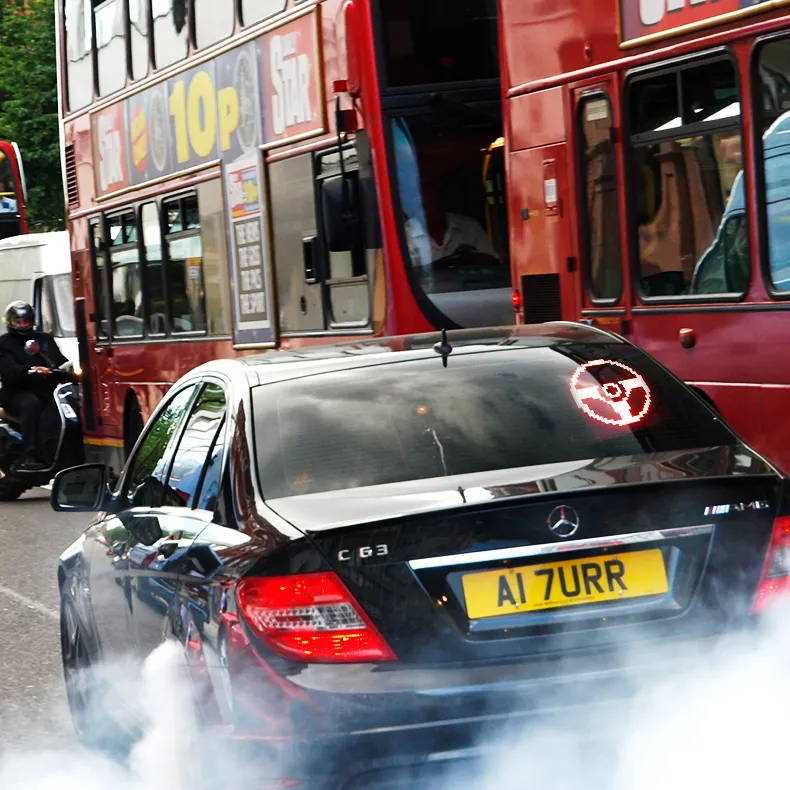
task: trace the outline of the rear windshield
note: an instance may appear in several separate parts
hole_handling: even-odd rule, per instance
[[[253,395],[257,461],[263,496],[276,498],[428,478],[599,458],[703,448],[737,443],[733,434],[689,391],[636,348],[614,343],[503,349],[488,353],[452,353],[446,370],[438,357],[316,375],[257,387]]]

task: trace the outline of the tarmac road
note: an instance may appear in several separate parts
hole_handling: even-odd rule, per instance
[[[57,558],[79,535],[91,517],[81,514],[55,513],[49,506],[49,491],[39,488],[26,493],[18,502],[0,504],[0,756],[5,749],[21,746],[43,745],[42,740],[55,747],[74,739],[65,700],[60,659],[58,621],[59,598],[56,579]]]

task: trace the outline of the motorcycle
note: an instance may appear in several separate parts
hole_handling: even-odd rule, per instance
[[[39,430],[39,455],[50,465],[40,470],[30,471],[16,469],[23,456],[23,438],[20,425],[14,415],[0,407],[0,501],[14,501],[28,489],[49,483],[60,470],[84,463],[82,426],[79,414],[80,404],[78,381],[71,362],[67,362],[59,366],[48,364],[57,383],[51,396],[53,408],[45,408]],[[41,352],[38,342],[31,339],[25,345],[25,351],[32,356],[40,355],[48,361]]]

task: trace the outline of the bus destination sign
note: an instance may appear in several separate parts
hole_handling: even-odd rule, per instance
[[[787,3],[782,0],[620,0],[620,22],[622,43],[631,45],[649,37],[664,37],[682,32],[687,29],[693,29],[727,21],[719,18],[745,15],[758,12]]]
[[[326,132],[323,74],[320,58],[318,9],[313,10],[253,40],[90,114],[97,194],[102,197],[220,163],[229,212],[227,229],[234,308],[234,340],[238,345],[268,343],[274,341],[268,245],[264,244],[265,214],[261,147],[269,148]]]

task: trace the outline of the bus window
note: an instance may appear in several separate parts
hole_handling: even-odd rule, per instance
[[[91,0],[65,0],[65,22],[68,104],[72,112],[88,105],[93,97],[92,29],[91,8]]]
[[[202,239],[203,265],[203,275],[205,283],[205,305],[209,335],[227,336],[231,334],[230,317],[231,313],[222,187],[220,178],[202,183],[198,187],[199,223]]]
[[[97,64],[99,96],[106,96],[119,90],[126,85],[125,22],[123,0],[106,0],[94,10],[96,33]]]
[[[149,66],[148,4],[147,0],[129,0],[129,20],[132,80],[140,80],[148,74]]]
[[[173,333],[205,332],[207,328],[205,305],[206,300],[203,273],[203,251],[199,225],[188,229],[186,218],[199,215],[197,196],[193,194],[165,203],[164,209],[168,224],[166,228],[166,249],[167,255],[166,272],[168,292],[170,301],[170,318]]]
[[[740,108],[734,64],[728,59],[718,59],[712,62],[687,66],[678,71],[634,79],[628,86],[628,103],[630,114],[633,212],[636,228],[641,293],[646,297],[672,297],[700,294],[742,294],[746,287],[741,269],[743,255],[724,254],[735,226],[727,223],[734,211],[746,210],[742,192],[735,188],[742,166]]]
[[[242,25],[248,26],[279,13],[285,8],[286,0],[242,0],[241,6],[242,14]]]
[[[144,322],[143,315],[142,285],[139,254],[137,243],[137,231],[134,213],[130,212],[107,219],[110,244],[110,252],[113,336],[117,339],[139,337],[143,335]]]
[[[579,105],[580,142],[583,212],[582,253],[590,296],[594,300],[619,300],[622,288],[622,267],[620,237],[620,217],[618,197],[618,178],[615,147],[611,132],[612,126],[611,104],[607,93],[597,92],[581,98]]]
[[[761,47],[756,64],[762,93],[761,112],[755,121],[762,136],[764,179],[764,191],[761,202],[765,206],[771,284],[776,292],[790,292],[790,144],[786,139],[790,130],[790,46],[790,39],[773,40]]]
[[[205,48],[226,38],[232,34],[234,26],[234,4],[215,0],[194,0],[193,8],[196,45],[198,49]]]
[[[157,69],[161,69],[185,58],[188,53],[187,0],[152,0],[153,31],[154,39],[154,61]]]
[[[145,305],[148,318],[148,332],[150,336],[164,335],[167,331],[167,313],[162,256],[161,234],[158,209],[155,203],[148,203],[142,206],[141,218],[143,245],[145,259],[144,278]]]
[[[484,172],[490,146],[502,135],[494,104],[477,108],[470,105],[464,113],[454,107],[395,117],[391,123],[396,182],[396,216],[401,218],[406,260],[410,262],[418,293],[429,300],[442,314],[460,326],[503,325],[513,320],[510,298],[510,267],[506,249],[498,250],[487,232],[488,208]]]
[[[468,0],[461,4],[453,0],[381,0],[379,5],[382,25],[381,36],[385,60],[384,79],[388,87],[399,87],[499,78],[498,37],[496,3],[492,0]]]

